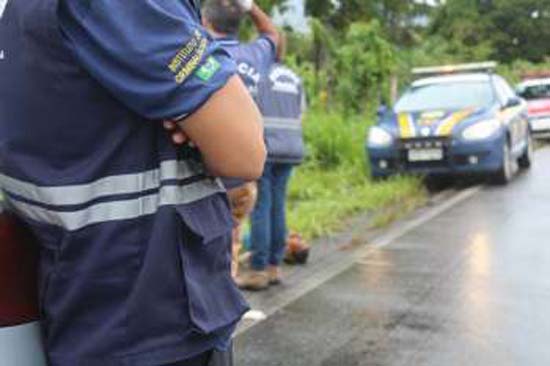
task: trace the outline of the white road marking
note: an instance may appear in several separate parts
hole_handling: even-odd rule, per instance
[[[244,314],[243,319],[244,320],[258,321],[262,321],[266,319],[267,317],[265,313],[263,311],[259,310],[255,310],[253,309]]]

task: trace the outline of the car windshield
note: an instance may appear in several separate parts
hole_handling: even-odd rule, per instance
[[[550,98],[550,83],[546,84],[543,84],[530,86],[525,88],[521,91],[520,92],[520,96],[527,100]]]
[[[481,107],[489,105],[493,103],[495,98],[493,89],[488,82],[473,81],[468,82],[434,83],[410,88],[399,100],[395,106],[396,112],[408,112],[432,110],[455,110],[474,107]]]

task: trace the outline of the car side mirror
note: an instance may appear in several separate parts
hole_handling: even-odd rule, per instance
[[[521,98],[517,97],[513,97],[509,99],[503,107],[503,109],[505,109],[515,107],[521,105],[522,101]]]

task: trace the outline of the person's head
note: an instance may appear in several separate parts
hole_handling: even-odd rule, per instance
[[[210,31],[222,35],[237,35],[244,13],[238,5],[235,0],[206,0],[202,8],[204,26]]]

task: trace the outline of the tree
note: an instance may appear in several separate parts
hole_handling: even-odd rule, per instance
[[[345,112],[365,111],[368,100],[378,101],[382,98],[388,99],[390,78],[396,66],[396,57],[393,45],[385,38],[381,25],[376,19],[368,23],[361,22],[352,23],[345,37],[345,42],[336,51],[336,56],[334,80],[336,81],[336,88]]]
[[[306,12],[312,16],[320,19],[327,24],[331,26],[337,31],[344,32],[351,23],[359,20],[366,21],[372,18],[374,14],[373,7],[374,1],[356,0],[335,1],[333,0],[306,0]]]
[[[390,40],[399,45],[410,45],[414,36],[415,28],[412,21],[420,11],[424,11],[425,7],[412,0],[347,0],[343,1],[325,0],[306,0],[306,12],[311,16],[318,18],[325,24],[331,27],[337,33],[344,34],[352,23],[357,22],[367,22],[377,18]]]
[[[443,41],[460,43],[467,47],[476,47],[483,43],[488,41],[486,34],[486,28],[487,18],[482,17],[480,0],[450,0],[435,13],[430,33],[442,37]]]
[[[495,57],[503,61],[509,62],[515,59],[522,58],[532,61],[537,62],[543,61],[544,58],[550,56],[550,0],[494,0],[492,5],[487,15],[489,19],[489,26],[486,34],[492,38],[495,49]]]
[[[449,0],[437,13],[432,23],[431,34],[442,37],[447,42],[464,45],[465,48],[492,47],[493,49],[489,57],[508,63],[517,58],[524,58],[531,61],[542,61],[550,52],[550,0]]]

